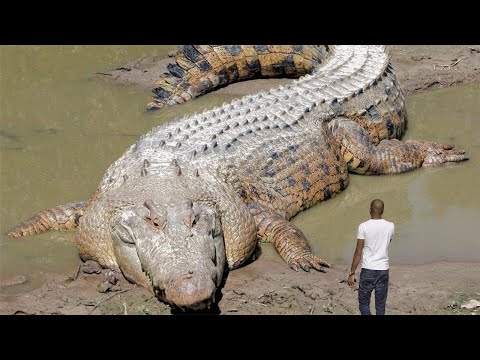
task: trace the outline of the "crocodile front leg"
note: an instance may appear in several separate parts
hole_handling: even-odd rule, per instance
[[[330,264],[324,260],[312,254],[306,238],[299,229],[276,212],[262,205],[252,203],[248,206],[254,218],[257,228],[257,236],[259,240],[264,242],[273,243],[276,249],[281,256],[293,270],[298,271],[301,269],[308,272],[311,267],[319,271],[324,271],[322,266],[330,267]]]
[[[348,170],[355,173],[372,175],[391,174],[401,173],[411,171],[423,166],[431,166],[438,165],[449,162],[457,162],[469,159],[464,150],[454,150],[452,145],[443,144],[431,141],[421,140],[409,140],[404,142],[396,139],[381,141],[378,146],[373,145],[373,142],[365,129],[353,121],[341,118],[333,120],[328,126],[334,137],[341,147],[341,152],[348,165]]]

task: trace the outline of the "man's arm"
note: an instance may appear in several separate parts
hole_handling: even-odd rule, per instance
[[[350,286],[354,284],[355,280],[355,272],[357,267],[360,262],[362,256],[362,252],[364,247],[365,241],[364,239],[357,239],[357,244],[353,258],[352,262],[351,269],[347,282]]]

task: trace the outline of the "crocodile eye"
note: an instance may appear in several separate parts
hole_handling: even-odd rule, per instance
[[[183,218],[184,224],[189,227],[192,228],[198,221],[198,215],[195,214],[193,210],[189,209]]]
[[[145,219],[150,223],[161,230],[165,228],[166,226],[166,220],[164,216],[158,216],[150,217],[152,216],[147,216]]]
[[[187,200],[186,205],[186,212],[183,218],[184,224],[190,228],[191,228],[196,224],[198,223],[200,214],[201,212],[201,207],[197,204],[193,204],[192,200]]]
[[[165,215],[156,209],[155,206],[151,200],[147,200],[144,202],[144,206],[149,210],[149,215],[147,215],[145,219],[149,221],[156,227],[160,229],[164,229],[166,225],[166,219]]]
[[[151,219],[151,223],[152,222],[154,226],[158,227],[162,227],[163,229],[164,225],[165,227],[166,221],[160,218],[156,217],[156,218]]]

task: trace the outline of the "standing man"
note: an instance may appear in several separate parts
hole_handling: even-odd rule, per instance
[[[382,218],[384,207],[383,200],[376,199],[371,202],[370,209],[371,219],[360,224],[358,228],[357,241],[356,249],[353,257],[351,269],[347,282],[350,286],[354,284],[355,280],[355,271],[361,259],[362,261],[358,294],[359,308],[362,315],[371,315],[370,306],[371,293],[375,288],[375,301],[376,315],[384,315],[387,296],[388,292],[389,272],[389,265],[388,250],[390,242],[394,234],[394,224]]]

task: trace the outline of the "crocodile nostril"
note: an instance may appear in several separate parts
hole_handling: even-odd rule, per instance
[[[193,270],[188,270],[188,274],[193,274]]]

